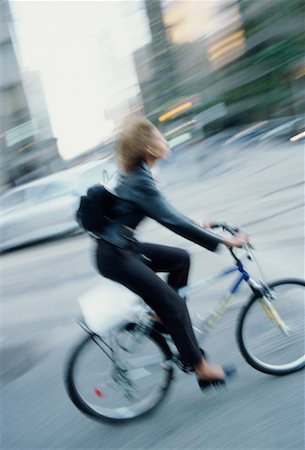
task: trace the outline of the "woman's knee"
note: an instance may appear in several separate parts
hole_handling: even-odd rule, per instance
[[[179,249],[179,253],[178,256],[179,260],[183,266],[187,266],[189,267],[191,261],[191,257],[188,251],[187,251],[183,249]]]

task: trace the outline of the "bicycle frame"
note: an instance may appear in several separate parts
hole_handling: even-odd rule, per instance
[[[179,290],[179,295],[184,296],[189,294],[197,290],[202,290],[202,287],[207,286],[218,280],[229,276],[234,273],[239,273],[238,277],[218,302],[214,311],[209,316],[204,319],[197,315],[200,320],[199,324],[193,326],[195,332],[196,332],[199,343],[202,342],[204,336],[213,329],[224,314],[234,294],[238,292],[239,288],[243,281],[246,281],[249,285],[251,289],[257,292],[262,292],[262,286],[251,279],[248,273],[244,268],[242,263],[239,259],[234,266],[223,270],[210,277],[206,277]],[[100,335],[97,339],[100,342],[96,342],[107,355],[108,352],[108,357],[113,360],[116,360],[115,351],[112,345],[108,345]],[[154,322],[149,315],[146,320],[144,317],[144,323],[140,320],[138,327],[144,332],[151,327]],[[95,337],[83,323],[80,323],[83,329],[91,334]],[[167,340],[171,341],[171,337],[167,335]],[[107,346],[104,350],[103,346]]]
[[[240,274],[230,287],[225,293],[219,301],[214,311],[207,317],[202,319],[197,312],[197,315],[200,320],[200,325],[192,327],[201,336],[200,340],[210,331],[215,327],[217,323],[224,314],[233,296],[238,292],[239,288],[243,281],[247,282],[253,292],[254,291],[262,296],[262,286],[257,283],[253,280],[245,269],[241,261],[238,260],[235,266],[225,269],[213,276],[205,278],[199,281],[179,290],[179,294],[184,296],[197,289],[211,284],[218,279],[224,278],[236,272]]]
[[[260,300],[261,306],[267,315],[281,330],[287,337],[289,334],[289,329],[283,321],[279,314],[270,301],[273,300],[273,295],[267,284],[262,281],[258,283],[250,277],[249,273],[245,269],[240,259],[230,250],[232,255],[236,262],[235,266],[224,270],[211,277],[208,277],[182,289],[178,292],[183,296],[189,293],[193,290],[210,284],[216,280],[227,276],[235,272],[240,272],[239,276],[219,301],[214,310],[207,318],[201,318],[197,312],[197,315],[200,320],[200,324],[193,327],[197,335],[197,339],[201,345],[204,337],[213,329],[224,314],[234,294],[236,294],[243,281],[245,281],[249,286],[251,290]],[[252,253],[251,255],[248,248],[248,258],[255,261],[262,276],[263,275],[262,271]]]
[[[253,280],[245,269],[241,260],[229,249],[235,261],[235,265],[222,270],[213,276],[206,277],[179,290],[179,295],[184,296],[198,290],[202,291],[202,287],[209,285],[218,280],[229,276],[234,273],[238,273],[238,275],[229,288],[217,303],[213,312],[205,318],[201,318],[197,312],[199,323],[193,326],[198,342],[200,347],[205,337],[218,323],[225,313],[232,298],[238,291],[242,283],[246,282],[253,293],[258,297],[263,309],[268,316],[281,330],[284,334],[289,335],[289,330],[271,303],[273,296],[272,292],[264,281],[257,282]],[[126,341],[124,344],[116,342],[115,335],[109,335],[110,341],[91,332],[84,325],[83,327],[91,336],[96,343],[113,363],[113,369],[112,376],[113,380],[123,386],[125,390],[125,394],[127,398],[132,398],[132,381],[126,376],[127,371],[117,354],[117,346],[123,350],[126,344],[128,351],[132,352],[133,345],[137,345],[141,339],[141,335],[145,335],[154,325],[154,321],[152,317],[150,308],[147,307],[141,312],[144,313],[135,324],[135,331],[140,331],[139,336],[131,341],[131,348]],[[170,335],[163,336],[169,345],[172,355],[172,360],[164,362],[171,366],[174,362],[183,372],[190,373],[194,371],[193,367],[184,364],[176,350],[174,344]],[[248,259],[253,260],[257,263],[254,257],[248,253]],[[154,364],[156,360],[152,359],[149,364]],[[139,368],[143,362],[141,359]],[[146,358],[150,359],[149,354]]]

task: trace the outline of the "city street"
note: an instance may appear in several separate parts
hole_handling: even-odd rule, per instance
[[[206,348],[211,360],[216,363],[233,363],[238,367],[239,377],[221,391],[200,392],[193,376],[176,371],[175,381],[167,399],[153,414],[136,421],[117,426],[96,422],[80,413],[70,401],[64,389],[63,378],[64,365],[70,350],[84,334],[77,324],[78,306],[77,298],[101,279],[94,266],[94,242],[85,234],[45,242],[8,252],[1,256],[2,301],[1,328],[1,391],[2,449],[147,449],[151,450],[186,449],[304,449],[304,371],[278,378],[258,372],[248,365],[239,353],[235,338],[235,327],[240,307],[250,297],[250,291],[243,287],[219,326],[207,339]],[[240,226],[250,234],[257,257],[269,281],[290,276],[304,278],[304,145],[274,143],[262,146],[216,146],[211,138],[207,143],[202,142],[178,149],[158,173],[160,187],[174,206],[182,212],[196,220],[213,219]],[[148,241],[181,246],[192,254],[191,282],[210,275],[232,263],[231,255],[224,248],[215,255],[163,228],[159,224],[147,220],[139,231],[138,237]],[[207,314],[228,285],[224,282],[190,298],[191,316]],[[258,271],[249,263],[248,268],[254,278]]]

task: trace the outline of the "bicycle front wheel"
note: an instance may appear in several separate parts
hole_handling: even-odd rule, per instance
[[[237,329],[237,339],[241,353],[249,364],[256,369],[265,373],[276,375],[286,375],[297,371],[305,367],[305,322],[304,318],[305,306],[305,281],[296,279],[285,279],[270,284],[271,296],[268,300],[272,306],[271,313],[264,303],[264,299],[260,300],[257,296],[253,296],[243,309],[240,316]]]
[[[152,331],[148,335],[138,331],[134,324],[130,324],[113,335],[102,339],[95,335],[88,336],[80,342],[72,353],[68,362],[66,370],[66,384],[69,396],[75,405],[83,412],[99,420],[114,421],[121,421],[133,419],[146,413],[156,407],[164,397],[169,387],[172,377],[173,368],[169,361],[172,355],[164,339],[159,334]],[[115,349],[115,356],[112,352],[109,348]],[[110,358],[114,356],[114,362]]]

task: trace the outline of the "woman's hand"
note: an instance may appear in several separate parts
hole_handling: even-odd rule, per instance
[[[227,246],[228,247],[235,247],[240,248],[244,245],[249,243],[249,235],[244,232],[240,230],[234,236],[226,238],[223,239],[223,244]],[[210,229],[213,228],[214,222],[210,219],[203,221],[201,224],[202,227]]]
[[[244,232],[240,231],[233,236],[228,238],[224,238],[223,243],[228,247],[235,247],[240,248],[244,245],[249,243],[249,235]]]
[[[211,229],[213,226],[213,221],[208,219],[209,220],[202,221],[201,224],[202,227]]]

